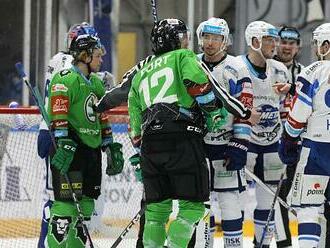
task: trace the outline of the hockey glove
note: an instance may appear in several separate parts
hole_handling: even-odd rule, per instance
[[[297,164],[299,160],[299,157],[301,149],[301,145],[299,145],[299,137],[293,138],[295,137],[291,137],[284,129],[281,139],[279,140],[278,153],[280,158],[283,163],[288,165],[289,166],[293,166]]]
[[[110,176],[115,175],[116,175],[122,172],[124,165],[124,159],[122,149],[122,145],[119,143],[114,142],[114,143],[109,144],[105,151],[107,155],[107,163],[106,174]]]
[[[51,137],[49,133],[49,130],[44,129],[40,129],[39,131],[37,143],[37,149],[39,157],[43,158],[42,159],[46,158],[49,154],[49,150],[51,146]]]
[[[142,171],[140,167],[140,156],[138,153],[134,155],[129,158],[129,160],[134,169],[135,176],[138,181],[141,182],[142,182],[143,178],[142,175]]]
[[[227,111],[225,108],[219,108],[215,110],[210,112],[206,112],[205,114],[206,118],[206,122],[207,130],[210,132],[215,132],[219,131],[222,126],[226,123],[227,119],[228,112]]]
[[[246,164],[248,147],[249,142],[246,140],[234,138],[232,138],[229,142],[226,148],[225,153],[225,164],[227,171],[233,171],[242,169],[245,165]]]
[[[77,145],[73,140],[69,139],[59,139],[57,143],[58,147],[54,156],[52,159],[51,164],[57,168],[60,172],[63,175],[68,172],[70,166],[74,157],[74,154],[76,150]]]

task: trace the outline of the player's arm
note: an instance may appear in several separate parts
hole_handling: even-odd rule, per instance
[[[142,124],[142,110],[138,95],[138,93],[134,87],[131,87],[128,97],[128,110],[130,118],[130,136],[132,143],[135,148],[139,148],[141,144],[141,140],[142,130],[141,132]]]
[[[105,94],[95,106],[95,108],[96,112],[100,113],[112,108],[116,107],[120,105],[128,100],[128,94],[130,90],[132,80],[138,71],[154,57],[155,56],[148,56],[147,58],[141,61],[124,74],[123,78],[121,83],[115,87],[107,91],[106,92]]]
[[[307,120],[312,113],[313,107],[313,98],[316,92],[313,88],[313,84],[312,84],[306,79],[302,76],[298,76],[296,86],[296,93],[292,101],[291,107],[292,106],[286,121],[284,125],[284,129],[279,145],[279,156],[283,163],[290,165],[294,165],[298,162],[299,156],[300,147],[298,144],[300,137],[300,135],[305,127]]]
[[[251,131],[251,123],[247,120],[245,118],[241,118],[241,116],[235,116],[233,122],[233,136],[227,145],[225,152],[225,156],[226,160],[225,164],[227,171],[234,171],[242,169],[246,165],[247,154]],[[238,100],[248,109],[253,109],[253,98],[252,83],[251,78],[245,76],[247,75],[242,69],[238,71],[229,65],[224,68],[223,79],[228,83],[229,87],[229,91],[230,95],[234,97]]]
[[[246,107],[237,99],[229,94],[217,81],[203,62],[200,62],[201,66],[206,74],[208,75],[209,81],[212,85],[212,89],[217,99],[218,98],[222,102],[224,106],[229,112],[235,116],[238,116],[243,119],[248,120],[251,116],[251,110]]]
[[[75,78],[70,78],[71,70],[63,70],[54,76],[53,80],[51,81],[49,94],[48,109],[49,118],[51,123],[51,128],[54,134],[57,146],[56,151],[52,159],[51,164],[52,165],[59,170],[61,174],[65,174],[69,169],[71,162],[72,162],[77,145],[69,136],[69,124],[68,117],[70,109],[70,105],[72,101],[74,89],[72,89],[72,84],[68,86],[67,82]]]

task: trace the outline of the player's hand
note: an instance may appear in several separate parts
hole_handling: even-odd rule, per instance
[[[136,154],[130,157],[129,160],[134,169],[135,176],[138,181],[141,182],[143,181],[142,172],[142,171],[140,167],[140,161],[141,159],[139,153],[136,153]]]
[[[258,124],[260,122],[261,114],[260,112],[259,112],[254,108],[251,109],[251,114],[249,119],[248,120],[251,124],[252,126]]]
[[[291,87],[291,84],[289,83],[284,83],[276,82],[272,87],[276,94],[280,95],[281,94],[286,95],[289,91]]]
[[[51,164],[57,168],[60,172],[63,175],[68,172],[70,166],[74,157],[74,154],[76,150],[77,145],[73,140],[69,139],[59,139],[57,143],[58,147],[55,154],[52,159]]]
[[[115,175],[116,175],[122,172],[124,165],[124,159],[122,149],[122,145],[119,143],[115,142],[110,144],[109,144],[105,151],[107,155],[107,163],[106,174],[110,176]]]
[[[289,166],[293,166],[297,164],[299,160],[300,150],[301,152],[301,146],[299,143],[299,138],[297,138],[291,137],[284,129],[281,139],[279,140],[278,153],[280,158],[283,163],[288,165]]]
[[[233,171],[242,169],[245,165],[246,164],[248,147],[249,142],[246,140],[234,138],[232,138],[228,144],[225,151],[225,162],[224,166],[226,167],[227,171]]]

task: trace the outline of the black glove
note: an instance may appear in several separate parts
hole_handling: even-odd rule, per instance
[[[299,137],[292,137],[284,130],[281,138],[279,141],[278,153],[280,158],[283,163],[288,165],[289,166],[293,166],[298,163],[301,149],[301,145],[299,145]]]

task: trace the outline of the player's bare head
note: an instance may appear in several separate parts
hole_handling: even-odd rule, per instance
[[[274,55],[276,46],[278,45],[278,31],[273,25],[263,21],[255,21],[250,23],[247,27],[245,31],[245,37],[247,45],[251,50],[256,52],[260,54],[260,56],[266,59],[272,58]]]
[[[152,49],[155,55],[159,55],[167,52],[182,48],[188,48],[189,35],[188,30],[185,24],[182,20],[176,19],[163,19],[154,24],[151,34]]]
[[[330,23],[324,23],[316,28],[313,32],[312,35],[312,44],[314,48],[315,53],[320,61],[324,59],[329,60],[330,58]]]
[[[196,31],[198,42],[199,48],[208,56],[216,56],[222,52],[226,52],[229,39],[229,28],[227,22],[223,19],[213,17],[201,23],[200,23]]]
[[[293,27],[283,26],[279,31],[279,36],[280,40],[279,41],[279,45],[277,48],[277,55],[280,61],[286,63],[293,61],[293,60],[297,54],[301,46],[300,34],[298,30],[297,29]]]

